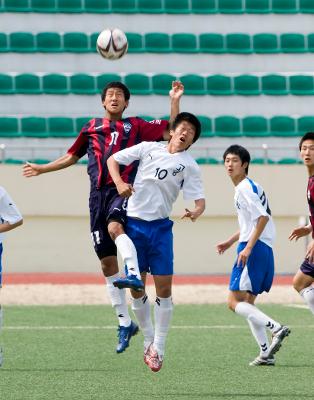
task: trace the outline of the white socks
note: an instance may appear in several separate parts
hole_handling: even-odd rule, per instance
[[[149,300],[146,294],[143,297],[136,299],[133,298],[132,309],[137,319],[140,328],[144,336],[144,349],[146,350],[150,344],[154,341],[154,330],[151,318],[150,309],[150,305]]]
[[[155,322],[155,333],[153,345],[159,356],[163,357],[165,350],[165,344],[167,335],[172,317],[173,309],[173,305],[171,296],[167,298],[156,297],[154,308]]]
[[[252,333],[257,343],[260,348],[260,356],[267,356],[269,348],[269,342],[266,330],[267,329],[263,326],[256,324],[250,320],[248,320],[248,323],[250,327]]]
[[[127,327],[131,324],[131,320],[129,315],[128,308],[126,301],[125,293],[125,289],[119,289],[113,286],[113,282],[120,277],[119,273],[116,274],[109,277],[106,277],[108,294],[111,301],[112,305],[115,309],[119,321],[119,325]]]
[[[313,286],[309,286],[309,287],[303,289],[299,292],[309,307],[311,312],[314,314],[314,288]]]
[[[125,234],[121,234],[116,238],[115,243],[118,250],[122,258],[125,265],[127,266],[128,274],[136,275],[138,279],[141,279],[140,273],[139,271],[137,255],[136,249],[131,239]]]
[[[261,311],[255,306],[246,302],[240,302],[236,305],[235,310],[235,312],[240,315],[247,319],[248,321],[252,321],[254,324],[268,328],[269,328],[272,333],[278,330],[281,326],[278,322],[272,319],[265,314]]]

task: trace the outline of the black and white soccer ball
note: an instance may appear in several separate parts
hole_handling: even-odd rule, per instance
[[[128,49],[128,42],[127,38],[125,34],[122,30],[116,28],[114,29],[106,29],[102,31],[99,35],[97,39],[96,46],[98,53],[103,57],[110,60],[115,60],[120,58],[124,56]]]

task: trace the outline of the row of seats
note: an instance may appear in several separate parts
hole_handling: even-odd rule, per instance
[[[275,160],[268,158],[264,158],[260,157],[262,158],[254,158],[251,160],[251,164],[257,164],[261,165],[270,164],[302,164],[302,160],[298,158],[289,158],[285,157],[275,161]],[[211,157],[203,157],[201,158],[197,158],[196,160],[198,164],[222,164],[224,160]]]
[[[3,0],[0,11],[11,12],[39,12],[88,13],[162,13],[179,14],[198,13],[202,14],[215,13],[237,14],[246,13],[314,13],[314,4],[313,0]]]
[[[190,74],[185,75],[157,74],[152,76],[144,74],[128,74],[124,76],[116,74],[103,74],[99,75],[81,74],[66,75],[62,74],[48,74],[44,75],[28,74],[11,75],[7,74],[0,74],[0,94],[71,94],[91,95],[100,93],[104,86],[111,81],[123,81],[128,87],[133,95],[168,95],[172,82],[177,79],[181,80],[185,87],[185,95],[242,95],[246,96],[255,95],[314,95],[314,75],[293,75],[289,76],[273,74],[261,76],[249,75],[230,76],[222,75],[212,75],[205,77],[200,75]]]
[[[197,35],[190,33],[176,33],[171,35],[166,33],[156,32],[152,32],[141,35],[140,33],[126,33],[129,45],[128,52],[133,53],[151,52],[164,53],[176,52],[179,53],[205,53],[222,54],[226,53],[239,54],[248,54],[255,53],[259,54],[292,53],[301,53],[314,52],[314,33],[306,35],[298,33],[284,33],[279,35],[271,33],[259,33],[254,35],[250,35],[245,33],[232,33],[224,35],[217,33],[204,33]],[[0,52],[20,52],[24,53],[35,52],[72,52],[77,53],[96,52],[96,43],[99,32],[88,34],[81,32],[69,32],[65,33],[49,32],[41,32],[37,34],[33,34],[29,32],[15,32],[8,34],[0,33]]]
[[[205,116],[199,116],[202,127],[202,137],[239,137],[243,136],[250,137],[287,137],[300,136],[309,131],[314,131],[314,116],[305,116],[297,118],[293,118],[288,116],[275,116],[269,119],[262,116],[250,116],[242,118],[238,118],[233,116],[220,116],[212,119]],[[76,137],[84,124],[91,118],[89,117],[81,117],[77,118],[63,117],[45,117],[0,117],[0,137],[7,137],[11,138],[18,137],[36,137],[40,138],[55,137]],[[148,121],[154,118],[147,116],[140,116]],[[169,116],[165,116],[161,119],[169,119]]]

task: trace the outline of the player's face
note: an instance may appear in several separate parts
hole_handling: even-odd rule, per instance
[[[125,100],[124,91],[119,88],[111,88],[107,90],[106,95],[103,102],[103,105],[106,110],[109,114],[122,114],[124,110],[128,105],[128,101]]]
[[[231,179],[243,178],[246,174],[245,170],[248,164],[246,162],[242,164],[242,161],[238,155],[233,154],[229,153],[231,154],[227,154],[227,155],[224,162],[225,168],[227,172]]]
[[[186,121],[182,121],[176,128],[174,131],[170,131],[171,141],[172,144],[175,144],[179,151],[182,151],[188,148],[193,142],[193,141],[195,134],[195,130],[194,126],[190,123]]]
[[[300,154],[303,161],[305,165],[309,167],[313,167],[314,165],[314,140],[306,140],[302,143],[301,147]]]

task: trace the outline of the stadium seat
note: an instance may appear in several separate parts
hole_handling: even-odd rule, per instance
[[[120,75],[116,74],[101,74],[96,77],[96,90],[100,93],[107,84],[111,82],[121,82],[122,80]]]
[[[267,119],[263,117],[259,116],[249,116],[242,119],[242,131],[244,136],[251,137],[261,137],[270,136],[267,125]]]
[[[214,135],[212,128],[212,124],[211,119],[206,116],[198,115],[198,118],[201,123],[201,137],[213,137]]]
[[[247,54],[252,53],[251,38],[249,34],[239,33],[234,33],[230,34],[226,34],[226,48],[228,52],[233,53],[240,53]]]
[[[290,84],[290,93],[294,95],[313,95],[314,93],[314,79],[312,75],[297,75],[293,76],[290,76],[289,80]]]
[[[269,0],[245,0],[245,11],[248,13],[258,13],[262,14],[269,13],[271,12]]]
[[[48,132],[50,137],[76,137],[78,133],[74,131],[73,121],[72,118],[64,117],[51,117],[49,118],[48,119]]]
[[[302,163],[301,159],[295,158],[283,158],[279,160],[278,159],[277,164],[300,164]]]
[[[17,12],[26,12],[31,11],[29,7],[29,1],[27,0],[3,0],[4,2],[4,7],[6,11]]]
[[[166,74],[157,74],[152,77],[152,89],[154,94],[163,95],[168,95],[170,90],[172,86],[172,81],[176,81],[176,77],[174,75]]]
[[[305,37],[303,34],[293,33],[286,33],[280,35],[280,47],[282,52],[285,53],[302,53],[307,51],[307,49],[305,46]]]
[[[78,134],[86,123],[92,119],[91,117],[79,117],[75,119],[75,129],[77,133]]]
[[[206,94],[205,84],[205,80],[202,76],[193,74],[188,74],[180,77],[180,79],[184,86],[184,93],[187,95],[202,95]]]
[[[125,82],[124,82],[127,86],[132,94],[137,95],[146,95],[151,94],[150,84],[148,76],[143,74],[139,74],[133,73],[135,74],[129,74],[125,76]]]
[[[269,164],[273,164],[276,163],[272,160],[268,158],[264,158],[262,157],[260,158],[253,158],[250,163],[253,164],[264,165],[265,163],[265,165]]]
[[[16,93],[21,94],[38,94],[42,93],[42,91],[40,87],[40,80],[38,75],[32,74],[19,74],[21,75],[16,75],[15,80],[15,89]]]
[[[42,158],[36,158],[28,160],[29,162],[39,164],[46,164],[50,162],[51,162],[51,160]]]
[[[199,35],[199,44],[200,52],[207,53],[224,53],[226,50],[224,44],[224,38],[222,34],[208,33],[204,33]]]
[[[4,33],[0,33],[0,52],[8,52],[9,50],[8,42],[8,38],[6,34]]]
[[[26,160],[12,158],[8,158],[4,160],[4,163],[7,164],[17,164],[21,165],[25,163]]]
[[[22,52],[24,53],[33,52],[36,50],[35,47],[34,35],[32,33],[26,32],[14,32],[9,34],[9,36],[10,50],[14,52]]]
[[[299,6],[300,12],[305,13],[314,13],[314,4],[313,0],[300,0]]]
[[[280,50],[278,44],[278,39],[277,35],[268,33],[262,33],[260,34],[255,34],[253,37],[253,49],[255,53],[278,53]]]
[[[20,137],[21,135],[18,128],[18,119],[14,117],[0,117],[0,137],[10,137],[8,138],[16,137]]]
[[[164,0],[164,4],[165,12],[171,14],[179,14],[181,13],[186,14],[190,13],[189,4],[189,0]]]
[[[143,42],[143,38],[141,34],[138,33],[134,33],[126,32],[126,34],[128,41],[128,52],[131,53],[136,53],[143,52],[144,50]]]
[[[135,13],[138,11],[136,5],[136,1],[134,0],[111,0],[111,11],[115,13]]]
[[[59,33],[53,32],[41,32],[36,35],[37,47],[37,51],[46,53],[59,52],[63,51],[63,49],[61,46],[61,37]]]
[[[211,95],[232,95],[233,93],[232,94],[231,78],[227,76],[221,75],[211,75],[213,76],[209,76],[206,78],[207,88],[207,93]]]
[[[146,115],[137,115],[137,118],[140,118],[146,121],[151,121],[155,119],[154,117]]]
[[[210,157],[200,157],[202,158],[197,158],[196,161],[198,164],[203,165],[209,164],[216,165],[220,163],[217,159]]]
[[[21,132],[22,136],[28,137],[32,137],[43,138],[48,137],[48,134],[46,124],[46,119],[41,117],[25,117],[21,119]]]
[[[144,13],[149,13],[147,14],[154,13],[161,13],[165,10],[164,9],[162,5],[162,0],[138,0],[138,8],[139,12]]]
[[[46,13],[47,12],[53,12],[53,13],[57,12],[56,1],[57,0],[44,0],[46,1],[40,0],[31,0],[31,11],[38,12]]]
[[[188,33],[176,33],[172,35],[172,49],[174,52],[185,53],[193,53],[198,52],[197,41],[196,35]]]
[[[261,79],[262,93],[266,95],[286,95],[288,94],[287,85],[287,79],[285,76],[281,75],[277,75],[273,74],[275,75],[266,75],[261,77]]]
[[[85,0],[84,5],[85,3],[84,11],[88,13],[110,13],[111,11],[111,9],[109,5],[109,0]]]
[[[81,53],[88,52],[90,51],[88,35],[82,32],[66,32],[68,33],[64,33],[63,38],[64,51],[71,52],[76,52]]]
[[[298,118],[297,123],[297,130],[299,134],[303,136],[305,133],[310,132],[314,132],[314,117],[310,116],[306,116]]]
[[[13,77],[10,75],[0,73],[0,94],[13,94],[14,92],[14,90]]]
[[[217,9],[215,0],[191,0],[191,9],[192,13],[199,14],[204,14],[217,13],[218,10]]]
[[[312,33],[307,36],[307,41],[308,51],[310,52],[314,52],[314,33]]]
[[[70,77],[70,89],[71,93],[84,95],[88,95],[95,94],[96,92],[95,80],[94,76],[86,74],[75,74]]]
[[[242,136],[242,134],[240,130],[240,122],[238,118],[231,116],[221,116],[216,118],[215,119],[215,126],[214,131],[216,136],[225,137],[237,137]]]
[[[275,116],[270,119],[270,132],[271,136],[280,137],[284,137],[297,136],[298,134],[295,127],[295,120],[292,118],[288,116]]]
[[[48,94],[67,94],[69,93],[68,84],[68,77],[62,74],[47,74],[42,77],[42,79],[43,93]]]
[[[164,53],[171,52],[170,45],[170,36],[166,33],[157,33],[159,32],[153,33],[154,32],[150,33],[146,33],[145,36],[145,51],[150,52]]]
[[[233,78],[234,86],[234,93],[238,95],[258,95],[260,94],[259,83],[259,79],[257,76],[249,75],[240,75]]]
[[[240,13],[244,13],[243,3],[242,0],[218,0],[218,9],[220,13],[236,14]]]
[[[71,13],[83,13],[82,0],[57,0],[57,6],[58,12]]]
[[[291,13],[293,14],[299,12],[299,10],[297,6],[297,0],[272,0],[272,12],[274,13],[287,14]]]

